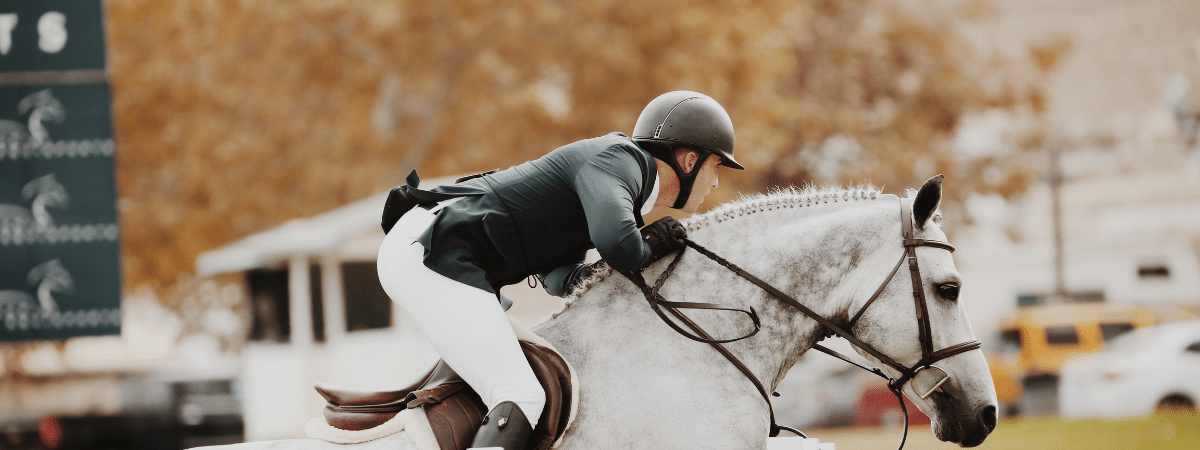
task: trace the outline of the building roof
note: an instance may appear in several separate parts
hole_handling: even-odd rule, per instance
[[[199,275],[206,276],[273,266],[294,255],[316,255],[328,253],[354,238],[370,233],[377,233],[381,236],[380,222],[381,210],[389,193],[383,192],[318,215],[291,220],[278,227],[251,235],[223,247],[203,253],[197,258],[196,266]],[[454,183],[455,176],[423,180],[423,188]]]

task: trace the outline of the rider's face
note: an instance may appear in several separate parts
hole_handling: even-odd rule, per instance
[[[711,154],[705,161],[695,179],[692,192],[687,202],[681,210],[688,213],[695,213],[703,203],[706,197],[712,189],[717,187],[719,182],[718,178],[717,169],[723,160],[718,154]],[[694,151],[688,154],[695,155]]]

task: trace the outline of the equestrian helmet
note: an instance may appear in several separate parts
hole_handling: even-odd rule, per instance
[[[632,138],[640,147],[662,160],[674,160],[673,151],[675,147],[683,146],[709,153],[715,153],[723,157],[722,165],[742,170],[743,166],[734,159],[734,131],[732,122],[728,114],[720,104],[706,95],[690,91],[673,91],[658,96],[644,108],[635,125]]]

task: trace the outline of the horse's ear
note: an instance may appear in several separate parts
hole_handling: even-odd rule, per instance
[[[927,222],[939,208],[942,196],[942,183],[944,176],[939,174],[927,180],[919,190],[912,204],[913,211],[916,227],[923,228]]]

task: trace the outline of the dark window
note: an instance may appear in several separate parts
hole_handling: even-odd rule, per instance
[[[1107,342],[1116,337],[1133,330],[1134,326],[1129,323],[1103,323],[1099,325],[1104,342]]]
[[[1065,326],[1050,326],[1046,327],[1046,335],[1047,343],[1056,345],[1067,344],[1079,344],[1079,339],[1076,328],[1070,324]]]
[[[1076,303],[1101,303],[1105,302],[1104,293],[1099,291],[1093,292],[1088,292],[1073,292],[1068,295],[1068,301]]]
[[[1186,347],[1185,351],[1189,352],[1200,353],[1200,342],[1195,342]]]
[[[290,306],[288,290],[288,269],[254,269],[247,272],[247,282],[250,292],[253,319],[250,336],[252,341],[290,342]],[[320,286],[320,267],[313,265],[310,269],[310,288],[312,321],[314,340],[324,341],[324,332],[322,298]]]
[[[250,301],[252,309],[252,322],[250,339],[258,341],[287,342],[290,335],[290,329],[287,287],[287,271],[282,269],[255,269],[247,272],[247,284],[250,292]]]
[[[321,271],[319,265],[311,265],[309,274],[311,307],[311,315],[313,323],[313,335],[316,342],[325,342],[325,330],[323,316],[323,299],[321,285]]]
[[[1023,294],[1017,296],[1017,303],[1018,307],[1022,307],[1035,306],[1043,303],[1041,296],[1036,294]]]
[[[392,306],[391,300],[384,291],[379,281],[375,262],[349,262],[343,264],[344,290],[346,305],[346,331],[354,331],[370,329],[386,328],[391,326]]]
[[[1170,278],[1170,270],[1168,266],[1159,264],[1160,265],[1143,265],[1138,267],[1138,277],[1144,279],[1166,279]]]
[[[1021,345],[1021,333],[1019,329],[1006,329],[1001,332],[1001,353],[1012,353],[1019,352]]]

